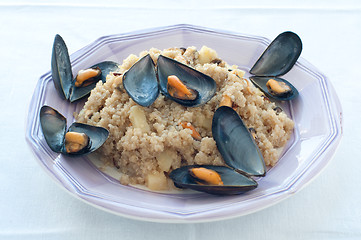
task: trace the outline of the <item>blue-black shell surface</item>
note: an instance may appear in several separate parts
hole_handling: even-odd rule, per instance
[[[227,165],[247,175],[256,176],[264,176],[266,173],[266,166],[262,155],[259,149],[249,131],[236,111],[227,106],[220,106],[214,114],[212,125],[212,133],[218,149],[223,159]]]
[[[40,122],[43,133],[46,141],[51,150],[58,153],[62,151],[64,142],[64,136],[66,131],[67,123],[66,118],[57,111],[54,109],[48,106],[43,106],[40,110]]]
[[[73,83],[73,78],[71,64],[69,56],[67,47],[64,41],[61,36],[57,34],[54,40],[52,52],[51,67],[52,77],[54,85],[60,95],[64,99],[69,99],[71,90]]]
[[[124,74],[123,79],[123,86],[126,91],[131,98],[138,104],[142,106],[147,107],[151,105],[155,101],[159,94],[159,90],[158,83],[156,75],[154,62],[149,54],[148,54],[142,58],[137,62]]]
[[[275,38],[267,48],[256,62],[250,71],[251,74],[258,76],[271,76],[275,77],[284,75],[293,67],[300,55],[302,50],[302,44],[301,40],[298,35],[292,32],[288,31],[280,34]]]

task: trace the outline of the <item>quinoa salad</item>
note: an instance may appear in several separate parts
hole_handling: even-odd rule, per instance
[[[108,74],[105,84],[99,81],[91,93],[83,108],[75,117],[78,122],[104,127],[109,130],[109,138],[98,151],[105,166],[113,166],[121,172],[120,183],[125,185],[132,184],[144,185],[151,190],[169,190],[174,188],[173,182],[168,176],[171,171],[182,166],[196,164],[202,165],[204,164],[221,166],[225,165],[212,136],[212,116],[225,98],[231,99],[233,109],[239,114],[247,127],[251,130],[256,143],[261,151],[266,165],[273,166],[278,162],[280,152],[292,135],[294,124],[292,120],[247,79],[244,78],[244,72],[234,65],[229,65],[218,56],[215,50],[203,46],[199,51],[195,47],[181,48],[171,48],[163,50],[152,48],[137,55],[131,55],[127,57],[117,71]],[[186,107],[168,99],[161,93],[150,107],[143,107],[134,102],[125,90],[122,83],[124,73],[128,70],[141,58],[148,53],[156,65],[159,54],[166,56],[191,67],[213,78],[217,85],[216,94],[206,104],[196,107]],[[194,132],[198,133],[199,137],[194,137]]]

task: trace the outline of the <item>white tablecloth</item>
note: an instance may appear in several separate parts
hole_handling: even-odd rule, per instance
[[[0,103],[1,108],[0,139],[0,239],[175,239],[344,239],[361,239],[361,193],[359,185],[361,181],[360,149],[361,89],[360,59],[361,53],[361,3],[355,0],[318,2],[309,0],[296,3],[289,1],[184,1],[102,1],[89,0],[77,1],[12,1],[0,0],[0,82],[1,86]],[[302,37],[304,48],[301,55],[328,76],[336,90],[343,108],[343,138],[334,158],[318,178],[297,194],[278,204],[253,214],[233,219],[208,223],[190,224],[170,224],[145,222],[127,219],[100,210],[75,199],[56,185],[42,169],[34,158],[24,139],[24,127],[30,99],[39,77],[50,69],[51,48],[55,34],[61,34],[68,44],[69,52],[72,53],[93,41],[100,36],[183,23],[273,38],[285,30],[292,30]]]

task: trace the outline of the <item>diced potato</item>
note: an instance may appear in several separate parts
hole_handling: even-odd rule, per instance
[[[199,52],[199,62],[202,64],[206,63],[210,63],[213,60],[217,58],[217,54],[216,51],[205,46],[203,46]]]
[[[119,75],[113,78],[115,79],[113,80],[116,87],[117,86],[118,88],[122,88],[123,86],[122,82],[123,80],[123,75]]]
[[[159,166],[162,171],[167,172],[169,171],[171,166],[174,159],[173,158],[174,155],[173,155],[171,150],[166,150],[157,155],[156,157]]]
[[[140,106],[137,105],[130,108],[130,115],[129,117],[131,122],[134,127],[135,128],[139,128],[143,131],[142,132],[146,133],[150,131],[150,128],[147,122],[147,120],[145,114],[143,110]]]
[[[168,184],[167,179],[164,173],[162,172],[160,173],[158,173],[148,174],[147,179],[147,187],[151,190],[159,191],[160,190],[167,190],[168,188]]]

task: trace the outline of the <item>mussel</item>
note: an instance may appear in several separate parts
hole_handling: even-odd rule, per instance
[[[114,62],[110,61],[105,61],[94,65],[87,69],[79,70],[78,74],[74,80],[74,85],[71,92],[70,98],[70,102],[73,102],[84,97],[88,95],[92,89],[96,86],[97,82],[102,81],[104,84],[106,81],[106,76],[111,72],[115,72],[118,68],[118,64]],[[92,75],[88,74],[88,78],[84,81],[79,81],[79,75],[82,74],[90,72],[92,70],[94,70],[98,74],[92,77]]]
[[[169,77],[168,75],[167,86],[167,91],[170,96],[177,99],[191,101],[195,100],[199,95],[197,91],[188,87],[175,75],[170,75]]]
[[[123,87],[131,98],[137,103],[142,106],[150,106],[155,100],[158,97],[159,91],[168,98],[186,107],[196,107],[204,104],[210,100],[216,93],[216,82],[210,77],[190,67],[170,58],[161,55],[158,57],[156,70],[150,54],[148,54],[135,63],[123,76]]]
[[[241,118],[231,107],[225,106],[221,106],[216,111],[213,117],[212,128],[212,133],[218,149],[227,167],[221,166],[199,165],[193,165],[185,166],[174,170],[169,174],[177,187],[186,188],[218,195],[227,195],[240,194],[256,188],[259,184],[250,176],[265,176],[266,172],[266,166],[262,155],[253,137]],[[222,184],[217,184],[203,177],[196,176],[191,170],[200,168],[209,169],[216,172],[221,179]]]
[[[294,98],[299,95],[298,91],[291,83],[286,80],[282,78],[274,77],[263,77],[251,76],[250,79],[254,84],[264,92],[267,97],[274,99],[279,101],[290,100]],[[273,85],[269,84],[271,83],[275,83],[273,82],[277,82]],[[281,86],[283,85],[287,86],[284,88]],[[280,88],[280,90],[277,89]]]
[[[232,195],[241,194],[256,188],[259,184],[251,178],[239,173],[232,169],[228,167],[208,165],[188,165],[176,169],[171,172],[170,176],[174,182],[176,187],[183,188],[187,188],[198,191],[216,195]],[[197,169],[202,168],[210,169],[218,173],[221,179],[222,179],[223,185],[212,185],[204,183],[200,183],[197,178],[193,177],[190,172],[191,169]]]
[[[214,96],[216,92],[216,82],[210,77],[190,67],[170,58],[160,55],[157,62],[157,74],[159,82],[160,91],[168,98],[184,106],[191,107],[196,107],[204,104],[210,100]],[[181,94],[183,97],[178,94],[180,89],[174,89],[176,88],[169,83],[169,76],[175,76],[180,80],[181,84],[185,86],[190,92],[189,97],[187,95],[189,94]]]
[[[42,130],[46,141],[51,150],[55,152],[60,153],[66,154],[71,156],[91,153],[97,149],[107,140],[109,133],[107,129],[90,125],[74,122],[66,132],[67,123],[66,118],[54,109],[48,106],[43,106],[40,111],[40,121]]]
[[[250,77],[250,80],[258,87],[269,97],[279,101],[292,99],[298,96],[298,91],[293,85],[286,80],[279,77],[290,71],[296,62],[300,55],[302,50],[302,44],[301,40],[297,34],[288,31],[282,33],[276,37],[256,62],[250,71],[251,74],[256,75]]]
[[[78,74],[73,80],[72,69],[67,47],[64,41],[61,36],[57,34],[54,40],[52,55],[51,68],[52,76],[55,87],[62,98],[73,102],[84,97],[88,95],[92,89],[96,86],[96,83],[100,80],[104,82],[106,81],[106,77],[109,73],[118,70],[118,64],[111,61],[107,61],[96,64],[87,69],[80,70]]]

